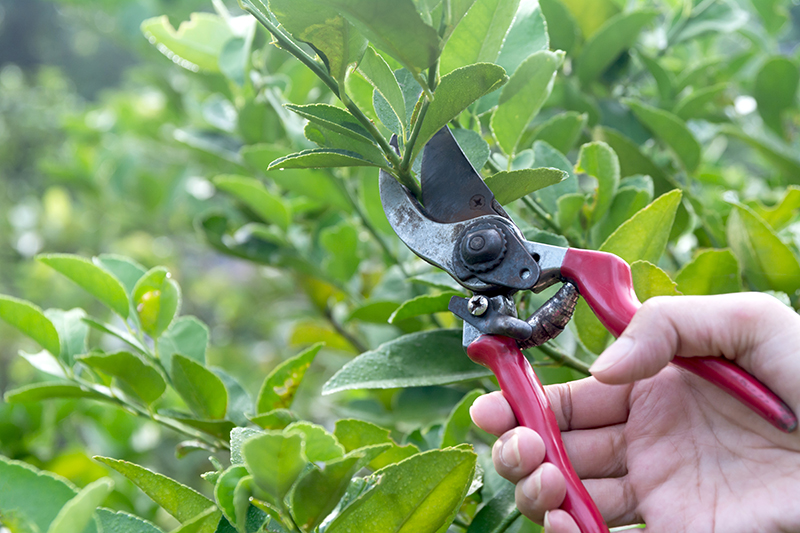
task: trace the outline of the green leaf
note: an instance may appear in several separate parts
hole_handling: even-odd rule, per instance
[[[797,257],[791,250],[762,219],[746,206],[736,205],[728,218],[727,229],[728,243],[741,264],[745,276],[759,291],[772,290],[793,294],[800,286],[800,264]]]
[[[538,2],[526,0],[520,2],[512,23],[503,41],[502,47],[498,56],[496,63],[503,67],[508,74],[513,74],[524,60],[532,54],[539,51],[550,49],[547,23]]]
[[[617,59],[619,55],[633,46],[642,30],[654,20],[658,12],[650,10],[644,10],[618,14],[610,19],[586,41],[578,58],[577,75],[581,83],[585,85],[593,81],[598,77]]]
[[[82,533],[93,519],[96,508],[100,506],[112,491],[113,483],[110,479],[102,478],[90,484],[83,489],[71,500],[64,505],[48,529],[47,533]]]
[[[171,275],[165,267],[156,267],[148,271],[137,283],[131,296],[143,330],[153,338],[159,337],[169,326],[177,314],[180,304],[181,296],[178,284],[171,279]]]
[[[578,191],[577,180],[574,175],[574,168],[572,163],[560,152],[546,142],[540,141],[536,141],[533,146],[534,156],[534,164],[539,167],[545,167],[556,168],[567,173],[567,178],[557,184],[546,187],[535,192],[535,196],[540,202],[548,213],[553,214],[557,212],[557,203],[559,198],[566,194],[576,193]]]
[[[550,42],[550,48],[553,50],[563,50],[570,56],[579,37],[579,29],[575,19],[566,7],[561,0],[539,0],[539,4],[547,24],[547,31]]]
[[[746,132],[733,125],[725,124],[720,127],[720,133],[740,139],[756,150],[772,165],[779,170],[785,183],[800,184],[800,159],[796,155],[795,150],[784,143],[779,139],[772,136],[760,135],[751,131]]]
[[[493,192],[497,201],[503,206],[540,189],[559,183],[568,177],[567,173],[561,170],[553,168],[536,168],[534,169],[524,169],[508,171],[500,171],[485,179],[486,184]]]
[[[321,57],[327,66],[332,77],[339,83],[343,83],[349,69],[359,62],[367,47],[367,40],[328,2],[322,2],[315,0],[269,0],[269,8],[282,25],[287,30],[298,40],[310,44]]]
[[[682,21],[670,31],[668,37],[669,45],[672,46],[681,42],[698,38],[706,34],[730,34],[735,32],[746,24],[749,18],[748,13],[742,9],[732,0],[716,0],[712,2],[699,3],[694,6],[688,19]]]
[[[374,87],[383,97],[389,105],[401,124],[405,127],[406,111],[405,100],[403,92],[391,68],[381,56],[371,48],[368,48],[358,68],[362,74]]]
[[[265,413],[253,416],[250,419],[253,423],[264,429],[271,430],[278,430],[283,429],[290,424],[298,420],[297,415],[286,409],[274,409]]]
[[[259,498],[263,499],[280,509],[284,508],[283,501],[288,492],[308,463],[303,455],[303,437],[298,434],[288,435],[278,432],[270,431],[247,440],[242,446],[242,453],[246,466],[253,476],[256,487],[260,490],[256,493]]]
[[[97,266],[109,272],[120,281],[125,289],[127,296],[131,295],[137,281],[147,272],[143,266],[127,257],[111,254],[102,254],[91,259]]]
[[[613,17],[618,14],[621,10],[618,4],[613,0],[561,0],[575,19],[585,39],[589,38],[603,26]]]
[[[349,455],[326,463],[322,469],[315,467],[304,473],[299,479],[289,496],[290,506],[295,523],[305,532],[313,531],[336,506],[345,493],[352,478],[361,464],[361,457],[357,455]]]
[[[86,340],[88,333],[88,325],[83,320],[86,316],[85,310],[78,308],[67,311],[63,311],[58,309],[49,309],[44,311],[44,315],[48,318],[56,329],[60,340],[61,348],[60,354],[57,354],[60,359],[69,366],[73,365],[75,356],[80,354],[87,353]]]
[[[90,261],[81,257],[67,254],[50,254],[37,256],[37,260],[49,266],[74,282],[99,300],[123,318],[127,318],[129,313],[129,302],[125,289],[119,281],[105,270],[95,265]]]
[[[620,173],[622,177],[637,175],[647,175],[653,178],[656,192],[662,193],[674,188],[668,176],[647,156],[643,153],[635,142],[613,129],[601,127],[595,127],[593,133],[594,138],[607,143],[618,156],[620,165]]]
[[[163,533],[161,529],[150,523],[136,516],[120,511],[112,511],[107,509],[99,508],[96,515],[104,533]]]
[[[66,480],[48,472],[39,471],[27,463],[11,460],[0,456],[0,515],[7,526],[16,521],[30,524],[30,529],[20,530],[45,532],[63,507],[76,496],[77,490]]]
[[[225,417],[227,409],[228,395],[224,385],[220,378],[202,365],[193,360],[178,354],[173,355],[170,373],[173,387],[184,400],[189,408],[200,417],[213,420],[219,420]]]
[[[345,454],[345,450],[332,434],[328,432],[321,426],[304,421],[297,421],[286,427],[283,434],[288,435],[298,434],[303,437],[304,445],[303,451],[306,458],[310,461],[315,463],[328,461],[340,458]]]
[[[458,449],[434,450],[413,456],[401,462],[378,471],[373,476],[381,476],[381,482],[371,491],[366,493],[341,512],[328,527],[327,533],[343,533],[349,531],[390,531],[400,533],[432,533],[444,530],[451,523],[465,496],[475,469],[476,457],[474,453]]]
[[[630,264],[636,261],[643,260],[654,264],[658,262],[666,246],[677,209],[681,200],[681,191],[675,190],[661,196],[624,223],[600,246],[599,250],[616,254]],[[605,348],[609,337],[608,333],[586,303],[582,299],[576,307],[573,323],[575,324],[581,342],[592,352],[599,353]]]
[[[563,153],[567,153],[574,147],[587,123],[588,117],[587,113],[580,113],[573,111],[569,111],[560,113],[549,119],[532,130],[527,131],[520,142],[521,147],[529,146],[533,140],[544,141],[556,150]],[[540,163],[534,158],[535,163],[541,167]]]
[[[415,159],[421,149],[433,136],[437,132],[451,120],[457,116],[476,100],[498,88],[508,80],[503,69],[497,65],[482,63],[464,67],[457,69],[442,77],[440,82],[435,91],[435,100],[430,103],[416,142],[413,147],[411,161]]]
[[[440,63],[440,70],[441,74],[447,74],[459,68],[478,63],[494,63],[497,59],[507,33],[519,6],[519,0],[476,0],[450,36],[442,52]]]
[[[222,513],[214,505],[191,519],[183,523],[180,527],[175,529],[170,533],[215,533],[222,517]]]
[[[224,44],[218,59],[218,66],[221,73],[240,87],[245,85],[251,51],[252,37],[248,39],[243,37],[233,37]]]
[[[309,149],[282,157],[271,162],[267,170],[280,169],[330,168],[343,167],[366,166],[378,166],[357,153],[344,150],[340,150],[324,148],[318,148],[316,149]]]
[[[43,400],[71,398],[84,398],[100,400],[107,400],[108,398],[93,390],[77,385],[69,383],[51,382],[47,382],[23,386],[6,392],[4,396],[4,401],[8,403],[38,402]]]
[[[475,389],[466,394],[452,410],[449,415],[443,429],[442,435],[441,448],[452,447],[467,442],[467,436],[472,424],[469,410],[475,400],[485,392],[480,389]]]
[[[491,118],[491,128],[500,146],[506,154],[513,155],[527,126],[537,114],[551,92],[557,71],[563,61],[564,56],[563,52],[540,51],[529,56],[514,73],[502,90],[497,107]]]
[[[474,517],[466,533],[503,533],[507,528],[506,520],[509,515],[516,510],[515,499],[515,488],[513,484],[508,484],[495,494],[480,510]]]
[[[326,0],[326,3],[341,13],[377,48],[384,51],[413,73],[430,67],[438,58],[441,44],[435,29],[424,23],[417,11],[412,0]]]
[[[390,301],[377,301],[365,303],[361,306],[354,309],[346,319],[345,322],[349,322],[353,320],[358,320],[363,322],[381,324],[385,324],[389,322],[390,318],[400,305],[396,302]]]
[[[636,261],[631,264],[631,270],[633,282],[636,294],[640,301],[643,302],[654,296],[667,296],[680,295],[675,282],[671,279],[667,273],[655,265],[647,261]]]
[[[231,460],[231,465],[237,465],[244,464],[244,459],[242,455],[242,446],[252,437],[265,434],[263,430],[247,427],[237,427],[231,430],[230,438]]]
[[[461,344],[461,330],[432,330],[406,335],[383,344],[374,350],[363,353],[348,363],[333,376],[322,388],[323,395],[346,390],[426,386],[452,383],[485,377],[491,374],[488,370],[472,362],[465,354]]]
[[[658,60],[643,53],[639,52],[636,55],[644,64],[647,69],[653,77],[656,83],[661,101],[666,102],[672,101],[674,92],[674,78],[671,73],[664,68]],[[687,117],[680,117],[685,119]]]
[[[291,220],[291,215],[287,207],[281,198],[267,190],[259,180],[242,176],[232,175],[221,175],[215,177],[212,181],[217,188],[229,193],[256,213],[263,221],[275,224],[286,231]]]
[[[77,357],[77,361],[81,362],[94,369],[102,372],[117,379],[146,404],[151,404],[162,396],[166,389],[166,382],[159,371],[136,355],[124,351],[110,354],[94,353]]]
[[[377,470],[389,465],[399,462],[418,453],[419,449],[412,444],[400,445],[390,438],[390,432],[374,424],[364,421],[352,419],[341,419],[336,421],[334,435],[348,453],[367,448],[385,445],[391,445],[385,451],[370,459],[368,466],[373,470]]]
[[[170,418],[181,423],[183,425],[191,427],[224,440],[227,440],[232,430],[237,425],[228,420],[220,420],[200,419],[190,414],[168,409],[159,410],[159,415]]]
[[[165,368],[171,368],[171,362],[173,354],[179,354],[194,360],[201,364],[205,364],[205,355],[209,337],[208,327],[200,320],[192,316],[181,316],[175,320],[159,339],[159,357]]]
[[[708,295],[740,292],[742,288],[739,263],[730,249],[723,250],[705,250],[699,253],[676,274],[677,289],[683,294],[690,295]]]
[[[283,104],[286,108],[309,120],[311,122],[320,125],[344,135],[349,136],[357,140],[362,140],[372,142],[372,138],[370,134],[356,118],[344,109],[339,108],[326,104],[317,104],[300,105],[290,104]]]
[[[257,414],[270,412],[276,409],[288,408],[292,402],[296,391],[303,379],[308,368],[323,345],[320,343],[283,362],[270,372],[261,386],[256,403]]]
[[[317,124],[307,123],[304,129],[304,133],[305,137],[322,148],[326,148],[355,153],[370,161],[375,165],[385,167],[388,165],[381,150],[373,143],[355,139],[351,137],[340,134]]]
[[[54,356],[49,352],[45,350],[32,354],[19,350],[18,355],[23,358],[36,369],[53,376],[60,378],[67,378],[64,365]]]
[[[220,368],[216,367],[210,367],[209,369],[220,378],[226,388],[228,395],[227,418],[239,425],[248,425],[248,420],[247,416],[253,412],[253,400],[250,394],[241,384],[238,380]]]
[[[800,86],[800,71],[796,63],[783,56],[773,56],[762,65],[755,78],[754,94],[757,104],[757,109],[765,124],[780,136],[785,136],[786,132],[783,122],[783,113],[788,109],[796,107],[798,86]]]
[[[753,211],[767,222],[774,230],[779,231],[792,221],[800,209],[800,187],[793,185],[786,189],[785,193],[782,199],[772,207],[766,207],[758,202],[749,205]]]
[[[767,30],[772,34],[777,34],[789,19],[786,4],[781,0],[751,0],[750,4],[754,7],[762,19]]]
[[[686,120],[701,117],[706,114],[706,110],[707,106],[726,92],[730,87],[729,83],[722,83],[708,87],[705,87],[694,90],[683,98],[674,106],[673,113],[681,119]]]
[[[619,160],[616,154],[606,143],[596,141],[582,146],[578,157],[578,161],[575,168],[576,172],[581,172],[593,177],[597,180],[598,184],[594,194],[594,201],[590,209],[590,223],[594,224],[604,216],[611,205],[616,194],[620,179],[620,169]]]
[[[631,99],[625,99],[624,102],[631,108],[638,119],[659,139],[671,148],[688,172],[695,172],[701,160],[701,146],[684,122],[674,115],[666,111],[652,107]]]
[[[214,505],[211,501],[194,490],[172,479],[130,462],[99,456],[93,458],[117,471],[135,484],[157,504],[182,523],[186,522],[203,513]]]
[[[218,479],[214,489],[214,495],[217,502],[226,519],[233,525],[238,525],[237,516],[234,499],[235,490],[241,479],[250,476],[247,468],[241,465],[235,465],[230,467],[221,474]]]
[[[618,190],[606,215],[592,230],[592,243],[603,242],[623,223],[649,204],[653,199],[652,192],[633,188],[627,188]]]
[[[189,21],[183,22],[176,31],[169,21],[167,15],[148,19],[142,22],[141,29],[148,41],[171,60],[184,68],[196,72],[203,70],[213,73],[219,73],[219,66],[218,59],[225,44],[233,35],[227,23],[218,16],[208,13],[192,13]]]
[[[476,170],[482,169],[488,160],[490,155],[490,148],[488,144],[478,132],[461,128],[463,129],[454,129],[452,132],[455,139],[469,161]]]
[[[450,300],[453,296],[463,296],[462,294],[453,292],[448,292],[434,295],[428,294],[421,295],[414,298],[403,303],[393,312],[388,321],[393,324],[397,322],[418,316],[447,311]]]
[[[357,271],[360,263],[358,252],[358,233],[354,225],[346,220],[334,226],[328,227],[321,231],[319,236],[320,244],[328,253],[322,265],[325,271],[333,278],[345,282],[351,278]]]

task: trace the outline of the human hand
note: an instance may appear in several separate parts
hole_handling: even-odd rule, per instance
[[[546,387],[571,462],[609,526],[646,522],[648,532],[762,532],[800,531],[800,433],[784,434],[721,390],[690,373],[673,366],[664,368],[673,356],[721,356],[733,360],[776,392],[796,414],[800,411],[800,316],[770,296],[755,293],[702,297],[670,297],[649,299],[635,316],[621,337],[600,356],[591,369],[593,378]],[[578,533],[577,525],[567,513],[558,509],[566,490],[565,478],[554,465],[542,462],[545,446],[539,435],[529,428],[517,427],[513,412],[499,391],[479,398],[470,409],[474,422],[483,429],[501,437],[493,448],[494,466],[502,476],[517,484],[516,497],[517,507],[532,520],[545,524],[546,533]]]

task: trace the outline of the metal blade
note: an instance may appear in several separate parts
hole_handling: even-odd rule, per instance
[[[425,146],[422,159],[421,176],[422,202],[428,215],[436,221],[447,223],[469,220],[484,215],[495,215],[500,214],[493,209],[494,196],[466,157],[447,126],[445,126],[435,134]]]

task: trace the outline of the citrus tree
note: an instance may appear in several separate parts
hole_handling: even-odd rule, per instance
[[[470,362],[462,352],[459,322],[446,311],[451,296],[466,293],[447,276],[415,258],[393,235],[379,202],[377,176],[381,168],[415,193],[424,143],[448,125],[472,164],[530,240],[613,252],[631,264],[637,296],[712,294],[753,290],[768,292],[796,309],[800,306],[800,159],[796,158],[798,62],[787,53],[797,40],[784,2],[563,0],[240,0],[240,10],[215,0],[212,12],[197,12],[176,28],[166,15],[143,21],[142,35],[174,64],[174,75],[187,80],[162,91],[180,102],[158,128],[137,132],[141,138],[159,140],[159,149],[188,151],[195,187],[210,192],[194,226],[211,250],[279,273],[309,304],[295,314],[284,297],[263,296],[255,305],[282,325],[274,332],[298,350],[249,387],[206,358],[209,330],[200,318],[181,315],[182,290],[168,269],[105,253],[92,258],[50,252],[36,258],[105,304],[99,318],[81,309],[45,309],[11,296],[0,297],[0,318],[32,338],[44,351],[21,355],[38,370],[56,378],[6,392],[5,402],[21,403],[80,397],[152,421],[183,437],[178,453],[210,452],[212,469],[192,488],[123,458],[98,457],[97,461],[129,479],[178,522],[174,531],[461,531],[474,532],[537,531],[514,508],[512,486],[494,475],[488,450],[493,439],[470,425],[468,410],[475,397],[496,387],[488,372]],[[0,519],[11,531],[160,531],[149,521],[102,507],[113,487],[104,476],[81,489],[19,461],[0,460]],[[580,378],[612,338],[583,303],[579,305],[570,331],[527,354],[545,383]],[[322,367],[327,382],[304,399],[296,394],[309,368]],[[520,309],[533,311],[550,295],[518,295]],[[45,505],[34,496],[51,492]]]

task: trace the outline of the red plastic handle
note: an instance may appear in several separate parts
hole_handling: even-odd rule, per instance
[[[564,278],[576,284],[580,293],[599,319],[613,335],[620,336],[641,305],[634,292],[630,268],[626,262],[615,255],[603,252],[570,248],[567,252],[561,268],[561,273]],[[780,430],[788,433],[796,429],[798,424],[796,416],[782,400],[754,377],[733,363],[722,358],[712,357],[687,358],[676,356],[673,363],[692,372],[729,393]]]
[[[477,363],[487,367],[495,374],[505,397],[509,403],[520,425],[528,427],[538,432],[544,440],[546,449],[544,461],[554,464],[565,475],[567,488],[566,496],[561,508],[566,511],[574,518],[582,533],[608,533],[608,529],[599,511],[572,467],[564,448],[559,429],[548,399],[541,384],[524,356],[513,339],[500,336],[483,336],[469,345],[467,352],[470,358]]]

